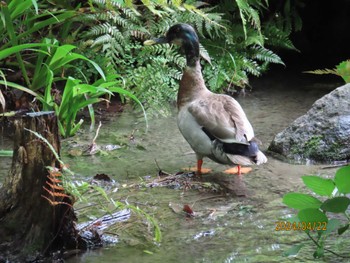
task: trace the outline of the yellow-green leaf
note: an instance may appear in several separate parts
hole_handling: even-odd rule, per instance
[[[331,196],[335,188],[335,186],[334,182],[330,179],[325,179],[318,176],[302,176],[302,179],[305,185],[315,193],[322,196]]]
[[[283,203],[287,205],[288,207],[296,209],[314,208],[317,209],[321,206],[322,202],[316,198],[307,194],[299,193],[288,193],[284,195],[283,199]]]

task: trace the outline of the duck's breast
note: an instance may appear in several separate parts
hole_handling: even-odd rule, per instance
[[[177,121],[178,127],[183,136],[190,145],[193,150],[198,154],[204,156],[202,157],[211,155],[211,151],[212,143],[210,139],[202,129],[202,128],[196,121],[192,114],[188,110],[188,106],[184,106],[179,110],[178,115]]]

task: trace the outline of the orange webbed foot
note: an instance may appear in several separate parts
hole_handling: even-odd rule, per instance
[[[246,174],[252,171],[252,168],[250,167],[241,167],[238,166],[231,168],[224,171],[224,173],[229,174]]]
[[[204,168],[202,167],[203,161],[202,159],[198,159],[197,162],[197,167],[188,168],[187,170],[196,172],[197,177],[198,176],[202,176],[200,175],[205,174],[211,172],[212,170],[208,168]]]
[[[190,167],[188,168],[183,168],[183,170],[188,171],[198,172],[196,173],[199,174],[206,174],[211,172],[212,170],[213,169],[206,168],[202,168],[200,169],[202,170],[198,171],[197,167]]]

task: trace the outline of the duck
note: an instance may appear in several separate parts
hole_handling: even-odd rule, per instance
[[[234,166],[237,167],[223,171],[228,174],[237,174],[247,173],[252,170],[249,166],[256,165],[260,165],[267,162],[267,158],[263,152],[258,148],[259,140],[255,138],[254,132],[253,128],[240,104],[231,96],[223,94],[213,93],[206,87],[201,68],[199,39],[195,30],[191,25],[183,23],[172,25],[165,35],[145,41],[143,45],[172,44],[180,46],[186,58],[186,66],[179,84],[177,99],[177,124],[181,133],[196,155],[197,161],[197,166],[193,168],[197,171],[197,175],[211,171],[202,167],[203,163],[203,158],[208,158],[219,164]]]

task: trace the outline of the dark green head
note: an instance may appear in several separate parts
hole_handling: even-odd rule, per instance
[[[157,38],[150,40],[145,41],[143,45],[165,44],[166,43],[179,45],[182,49],[186,55],[187,65],[193,67],[199,59],[199,40],[197,35],[193,27],[187,24],[181,24],[177,24],[171,27],[168,31],[164,37]]]

